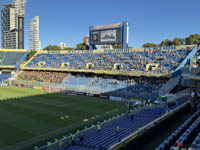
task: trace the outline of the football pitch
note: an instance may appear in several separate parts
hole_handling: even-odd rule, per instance
[[[71,130],[72,131],[78,127],[86,125],[91,122],[92,123],[101,119],[106,116],[119,112],[125,108],[124,104],[120,102],[112,101],[93,97],[79,96],[75,96],[64,94],[55,93],[51,93],[40,90],[31,89],[15,87],[0,87],[0,149],[14,145],[21,145],[26,144],[32,140],[47,137],[52,135],[62,130],[69,134]]]

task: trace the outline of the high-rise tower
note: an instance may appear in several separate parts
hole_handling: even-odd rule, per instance
[[[30,36],[29,38],[30,42],[29,40],[30,46],[30,50],[33,51],[38,51],[42,48],[40,48],[39,31],[39,16],[35,16],[30,22],[29,29],[29,36]]]
[[[14,3],[10,4],[5,4],[4,7],[1,12],[2,20],[2,39],[1,37],[2,43],[2,48],[13,49],[24,49],[24,24],[25,8],[26,0],[14,0]]]
[[[25,8],[26,0],[14,0],[15,4],[15,10],[18,17],[18,49],[24,49],[24,24]]]

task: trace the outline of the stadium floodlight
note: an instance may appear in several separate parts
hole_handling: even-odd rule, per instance
[[[25,16],[25,10],[26,0],[13,0],[14,4],[15,4],[16,14],[18,14],[18,16],[23,17]]]

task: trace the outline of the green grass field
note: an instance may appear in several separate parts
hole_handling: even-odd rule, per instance
[[[122,109],[125,107],[123,103],[101,99],[93,97],[77,96],[71,96],[66,94],[50,93],[40,90],[29,89],[16,87],[0,87],[0,149],[9,146],[16,144],[26,144],[26,142],[36,139],[40,139],[40,137],[47,137],[54,133],[58,132],[66,128],[68,132],[80,126],[88,123],[83,121],[84,119],[88,119],[88,122],[92,121],[96,121],[103,117],[107,114],[111,114]]]

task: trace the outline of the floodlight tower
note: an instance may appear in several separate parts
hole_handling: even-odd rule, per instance
[[[15,10],[16,14],[18,17],[18,48],[20,49],[24,49],[24,22],[25,10],[26,0],[13,0],[15,5]]]

